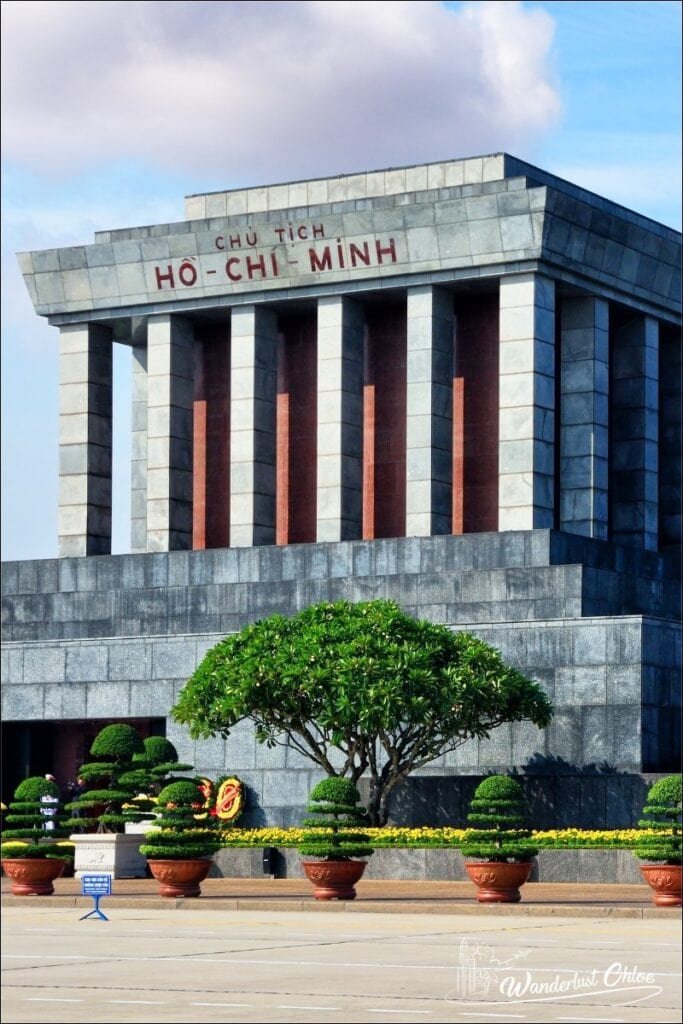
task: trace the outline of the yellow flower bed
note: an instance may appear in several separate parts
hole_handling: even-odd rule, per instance
[[[594,847],[630,849],[640,839],[653,830],[627,829],[605,830],[586,830],[575,828],[542,830],[533,832],[530,842],[544,848],[590,848]],[[459,847],[467,830],[448,827],[436,828],[432,827],[404,828],[387,826],[383,828],[365,828],[372,845],[379,847]],[[236,827],[221,831],[222,845],[228,847],[295,847],[315,834],[324,835],[328,829],[278,828],[244,829]]]

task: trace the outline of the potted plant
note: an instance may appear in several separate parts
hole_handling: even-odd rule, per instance
[[[99,832],[123,833],[127,821],[143,816],[141,811],[131,809],[124,813],[123,805],[129,803],[136,794],[138,780],[135,776],[133,758],[135,754],[144,755],[145,749],[142,739],[134,728],[124,723],[116,723],[103,728],[93,742],[89,752],[95,760],[80,767],[78,774],[88,785],[88,789],[74,801],[66,805],[66,810],[77,810],[81,812],[81,817],[71,819],[65,824],[75,827],[81,826],[95,829]],[[134,778],[126,779],[126,774],[132,774]]]
[[[91,834],[75,834],[70,837],[75,845],[75,877],[92,871],[112,872],[115,877],[145,877],[145,860],[139,851],[140,835],[125,835],[126,823],[147,819],[155,803],[145,795],[140,799],[137,779],[133,758],[136,753],[144,756],[145,750],[142,739],[133,727],[124,723],[114,723],[103,728],[93,742],[89,752],[95,760],[80,767],[78,774],[88,787],[76,800],[66,805],[66,809],[74,815],[64,823],[74,829],[85,830]]]
[[[467,820],[469,826],[461,848],[464,856],[476,858],[476,862],[465,862],[465,869],[477,888],[477,901],[482,902],[518,902],[522,899],[518,888],[528,880],[532,866],[532,859],[539,850],[527,843],[531,833],[525,822],[525,808],[522,788],[518,782],[508,776],[490,776],[480,783],[471,802]]]
[[[119,785],[137,793],[130,800],[122,805],[121,810],[125,820],[125,833],[130,834],[146,833],[156,817],[156,806],[158,794],[164,786],[180,777],[174,773],[192,771],[193,765],[180,763],[175,746],[163,736],[150,736],[143,740],[143,752],[134,753],[132,757],[132,768],[119,776]]]
[[[61,827],[60,812],[61,808],[59,788],[55,782],[43,777],[31,777],[22,781],[17,787],[5,821],[13,827],[2,831],[2,862],[6,875],[12,879],[12,893],[16,895],[51,895],[54,891],[53,881],[63,873],[68,857],[55,841],[69,833]],[[45,812],[49,806],[49,817]]]
[[[347,778],[331,777],[323,780],[314,787],[309,796],[308,812],[316,817],[306,819],[303,824],[310,832],[299,848],[302,858],[317,858],[313,860],[302,859],[302,866],[308,878],[314,885],[314,897],[319,900],[352,899],[356,897],[355,883],[362,877],[367,861],[352,858],[369,857],[374,852],[367,834],[358,828],[366,823],[366,815],[359,806],[360,796],[354,783]]]
[[[682,837],[681,828],[682,788],[681,775],[667,777],[656,782],[649,789],[642,819],[638,823],[643,832],[634,851],[635,856],[649,863],[639,865],[646,883],[654,890],[653,902],[657,906],[681,906],[681,888]]]
[[[165,785],[174,780],[175,773],[193,771],[193,765],[181,763],[175,746],[165,737],[151,735],[143,740],[143,751],[132,755],[132,770],[125,773],[124,782],[133,785],[140,791],[155,798]]]
[[[200,883],[206,878],[212,864],[211,855],[220,847],[220,840],[212,827],[199,826],[195,816],[202,805],[202,796],[195,781],[179,780],[169,784],[160,792],[157,805],[159,812],[157,826],[147,834],[147,841],[141,848],[141,853],[147,857],[151,873],[159,881],[159,895],[169,897],[195,897],[201,894]]]

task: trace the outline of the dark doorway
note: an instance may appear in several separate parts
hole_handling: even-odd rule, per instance
[[[2,801],[7,805],[20,781],[27,777],[53,773],[63,790],[69,781],[75,780],[79,766],[88,760],[90,747],[95,737],[104,726],[110,724],[111,720],[69,720],[53,722],[6,722],[2,724],[2,770],[1,789]],[[151,735],[165,735],[165,718],[117,719],[135,727],[143,739]]]

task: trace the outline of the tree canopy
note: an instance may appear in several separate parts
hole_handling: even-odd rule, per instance
[[[173,711],[174,719],[187,725],[193,738],[224,736],[241,720],[252,719],[258,740],[269,745],[287,744],[308,757],[328,775],[349,776],[355,783],[366,772],[370,777],[369,813],[373,823],[386,823],[390,792],[410,773],[471,738],[487,738],[495,727],[505,722],[528,720],[543,728],[552,718],[552,706],[540,687],[504,661],[498,651],[470,634],[453,632],[447,627],[409,617],[393,602],[380,600],[357,603],[341,602],[313,605],[290,618],[278,615],[256,622],[218,643],[206,655],[181,692]]]

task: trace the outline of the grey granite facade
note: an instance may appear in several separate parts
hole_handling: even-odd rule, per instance
[[[435,283],[460,277],[499,275],[502,265],[517,273],[524,262],[545,259],[564,281],[595,280],[612,297],[627,296],[635,309],[675,309],[680,303],[680,234],[504,153],[486,160],[489,169],[472,171],[472,180],[463,184],[401,188],[400,173],[382,172],[385,184],[371,195],[361,183],[353,196],[309,204],[255,205],[252,212],[209,214],[207,208],[218,208],[214,195],[189,199],[193,210],[208,212],[179,223],[98,232],[92,245],[19,254],[20,265],[37,311],[61,321],[107,318],[112,309],[130,313],[187,310],[189,299],[195,309],[255,302],[267,292],[282,300],[293,287],[299,295],[319,294],[319,286],[334,285],[337,291],[364,291],[386,276],[400,285],[408,274],[412,284]],[[367,241],[373,265],[358,261],[352,272],[320,247],[316,261],[308,258],[309,247],[320,244],[310,219],[324,219],[324,239],[341,238],[363,251]],[[272,249],[291,243],[301,248],[305,257],[294,269],[286,258],[273,274]],[[424,172],[424,180],[449,177],[444,163],[403,170]],[[225,272],[226,252],[239,253],[240,264]],[[341,178],[306,184],[327,186],[328,198]],[[378,253],[393,237],[395,255]],[[454,161],[464,175],[470,161]],[[210,270],[223,276],[214,283]],[[297,231],[308,223],[306,236]]]
[[[630,825],[641,772],[674,769],[678,756],[680,630],[676,623],[679,592],[669,558],[552,531],[537,531],[306,545],[97,557],[4,565],[2,681],[4,721],[163,717],[181,756],[209,775],[235,770],[251,788],[253,822],[297,823],[316,774],[311,765],[286,747],[270,750],[256,744],[248,722],[237,727],[228,739],[194,743],[168,716],[175,697],[208,648],[228,632],[274,611],[289,614],[316,600],[394,598],[410,613],[474,632],[500,649],[506,658],[543,684],[555,707],[555,720],[544,733],[525,723],[499,727],[488,741],[469,741],[424,769],[394,800],[394,819],[410,823],[444,823],[462,820],[462,802],[474,778],[490,772],[514,770],[535,780],[544,823]]]
[[[392,812],[398,822],[458,821],[472,781],[491,771],[517,771],[526,781],[537,818],[547,824],[631,824],[638,812],[644,772],[670,771],[680,758],[680,407],[681,242],[679,233],[504,153],[462,160],[187,197],[184,221],[96,233],[93,244],[18,254],[34,310],[60,328],[60,558],[3,565],[2,697],[6,723],[68,723],[124,718],[163,722],[182,756],[208,774],[237,771],[251,787],[250,821],[297,822],[316,773],[294,751],[259,747],[246,723],[224,739],[194,744],[168,717],[177,694],[208,648],[223,636],[275,611],[288,615],[318,600],[392,598],[411,614],[477,633],[544,686],[556,707],[552,726],[543,733],[525,724],[500,727],[488,741],[466,743],[422,771],[396,794]],[[132,555],[111,556],[111,344],[133,349]],[[220,473],[220,502],[212,492],[212,474]],[[288,534],[291,506],[302,515]]]

